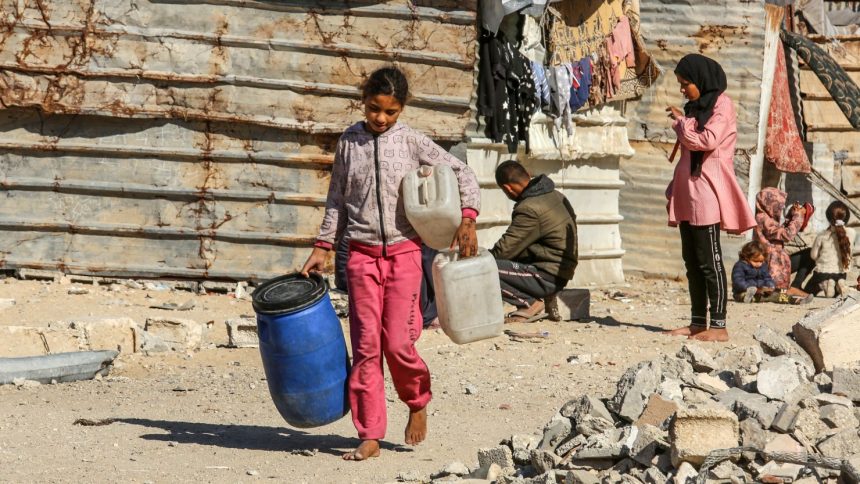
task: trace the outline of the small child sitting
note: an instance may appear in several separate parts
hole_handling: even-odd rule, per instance
[[[739,259],[732,269],[732,286],[734,299],[738,302],[750,303],[757,300],[761,300],[763,296],[768,296],[773,293],[776,284],[770,274],[769,268],[765,260],[768,253],[767,247],[756,240],[745,244],[739,253]]]
[[[845,296],[848,291],[848,285],[846,279],[851,264],[853,244],[855,233],[853,229],[845,227],[850,217],[850,212],[845,204],[839,201],[835,201],[827,207],[825,214],[830,226],[818,234],[811,249],[811,256],[816,262],[816,266],[812,276],[807,284],[806,290],[830,298],[837,296]]]

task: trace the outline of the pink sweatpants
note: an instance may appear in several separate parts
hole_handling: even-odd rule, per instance
[[[353,358],[349,384],[349,398],[353,421],[361,440],[384,438],[386,432],[387,420],[382,361],[384,353],[398,397],[412,410],[421,410],[431,400],[430,375],[427,365],[418,354],[414,344],[420,335],[423,323],[419,303],[422,270],[420,245],[410,241],[387,248],[387,257],[382,257],[381,248],[352,243],[346,268],[350,309],[350,332]]]

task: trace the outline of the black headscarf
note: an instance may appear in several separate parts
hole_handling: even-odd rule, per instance
[[[681,59],[674,72],[695,85],[699,89],[700,97],[696,100],[687,102],[684,107],[685,116],[696,118],[697,122],[696,130],[701,132],[713,114],[713,110],[718,98],[727,88],[727,79],[724,71],[720,64],[709,58],[699,54],[688,54]],[[704,152],[698,151],[691,151],[691,172],[696,175],[700,169],[704,156]]]

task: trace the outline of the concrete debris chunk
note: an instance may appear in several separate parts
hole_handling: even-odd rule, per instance
[[[697,373],[695,379],[695,386],[704,391],[713,395],[727,391],[730,387],[719,378],[703,373]]]
[[[769,402],[764,399],[742,399],[737,401],[734,411],[740,419],[752,418],[758,420],[764,428],[770,428],[780,408],[780,402]]]
[[[846,459],[843,463],[841,477],[845,480],[846,484],[860,484],[860,454],[857,454]]]
[[[665,450],[668,447],[666,435],[662,430],[654,426],[648,424],[640,426],[632,426],[630,436],[625,444],[627,451],[627,455],[636,462],[646,467],[652,465],[652,461],[661,450]]]
[[[828,434],[829,428],[820,418],[820,414],[819,409],[815,406],[802,408],[798,411],[792,432],[801,442],[806,441],[814,444],[820,440]]]
[[[481,468],[488,468],[492,464],[496,464],[502,469],[515,466],[514,465],[512,453],[510,448],[506,446],[499,446],[491,448],[485,448],[479,449],[477,454],[478,460],[478,466]]]
[[[600,482],[596,474],[590,472],[586,470],[572,470],[567,472],[564,479],[564,484],[599,484]]]
[[[202,324],[193,320],[174,318],[149,318],[146,322],[145,330],[149,335],[158,339],[166,345],[171,351],[188,351],[200,349],[207,331],[209,327],[209,323]]]
[[[573,426],[570,418],[565,417],[561,414],[557,414],[545,425],[542,439],[538,446],[539,449],[550,450],[554,450],[558,445],[569,437],[573,431]]]
[[[817,444],[818,449],[824,456],[841,459],[853,455],[860,454],[860,436],[857,428],[849,428],[841,431],[823,440]]]
[[[755,374],[763,358],[763,352],[761,348],[756,346],[746,346],[744,347],[723,349],[714,357],[719,368],[735,372],[738,371],[747,374]]]
[[[816,372],[827,371],[833,371],[835,366],[853,362],[860,360],[860,346],[856,341],[856,337],[860,332],[860,293],[855,292],[840,300],[829,307],[809,314],[793,326],[793,333],[797,342],[812,358]]]
[[[836,394],[843,395],[855,402],[860,402],[860,360],[852,362],[834,365],[832,381],[833,379],[832,392]]]
[[[561,461],[560,457],[553,453],[544,450],[535,449],[531,451],[531,464],[538,473],[542,474],[557,467]]]
[[[736,447],[739,441],[739,425],[737,417],[733,412],[720,408],[712,407],[699,409],[685,409],[678,412],[669,429],[670,440],[672,444],[671,452],[673,464],[677,466],[684,462],[689,462],[695,465],[701,465],[705,458],[712,450]]]
[[[610,422],[614,421],[611,414],[601,400],[591,395],[584,395],[578,398],[568,401],[562,408],[560,412],[562,416],[570,418],[575,422],[579,422],[586,416],[601,418]]]
[[[582,418],[576,426],[576,431],[581,434],[587,437],[598,434],[610,429],[614,429],[614,423],[603,418],[587,415]]]
[[[693,466],[687,462],[680,463],[680,465],[673,479],[673,484],[693,484],[698,474],[697,470]]]
[[[679,407],[674,401],[666,399],[657,394],[652,394],[649,399],[645,409],[640,417],[636,420],[635,425],[640,426],[649,425],[664,429],[668,429],[668,423],[670,419],[677,411]]]
[[[857,428],[860,424],[854,414],[853,409],[837,404],[831,404],[820,407],[820,418],[826,425],[832,429]]]
[[[661,367],[659,361],[646,361],[628,369],[617,384],[617,390],[611,402],[612,409],[625,421],[632,422],[639,418],[643,412],[648,399],[656,390],[661,378]]]
[[[792,482],[796,480],[803,466],[791,463],[779,463],[775,461],[770,461],[759,469],[759,480],[762,482]]]
[[[231,319],[226,321],[227,332],[228,336],[228,346],[232,348],[250,348],[259,346],[259,339],[256,319],[252,318],[240,318],[236,319]]]
[[[783,356],[779,356],[764,360],[760,366],[757,381],[757,388],[759,393],[771,399],[783,401],[798,387],[803,383],[809,381],[809,376],[808,371],[801,363],[791,357]]]
[[[696,372],[703,372],[708,373],[713,371],[720,370],[719,366],[710,353],[701,346],[694,343],[685,343],[676,355],[680,358],[688,361]]]
[[[530,463],[530,451],[536,448],[541,440],[538,436],[532,435],[516,434],[511,437],[511,445],[513,458],[516,463],[524,465]]]

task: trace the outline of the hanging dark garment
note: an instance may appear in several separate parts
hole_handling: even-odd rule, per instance
[[[822,49],[806,38],[786,31],[782,29],[781,36],[784,43],[797,52],[798,56],[812,69],[844,114],[854,129],[860,129],[860,89],[836,61]]]

